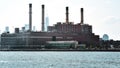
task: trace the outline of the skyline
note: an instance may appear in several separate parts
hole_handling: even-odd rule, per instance
[[[86,0],[75,0],[73,1],[69,0],[63,1],[65,0],[50,0],[52,1],[46,0],[35,0],[37,1],[29,0],[25,0],[27,1],[22,0],[18,1],[14,0],[9,1],[5,0],[4,1],[0,1],[0,9],[1,7],[0,16],[1,20],[0,21],[2,24],[0,24],[0,29],[2,33],[4,31],[6,26],[10,26],[9,27],[10,32],[14,32],[14,28],[17,27],[19,27],[21,30],[21,26],[22,28],[25,24],[29,24],[29,3],[32,3],[33,7],[32,13],[33,11],[33,22],[32,20],[33,26],[36,26],[36,30],[39,31],[41,30],[41,5],[44,4],[45,6],[45,15],[49,17],[49,25],[52,25],[57,23],[58,22],[65,22],[65,7],[68,6],[69,8],[69,21],[76,23],[80,23],[80,8],[84,8],[84,23],[86,23],[92,25],[93,29],[93,33],[95,33],[95,35],[100,35],[101,39],[104,34],[108,34],[109,38],[112,39],[116,40],[120,40],[119,33],[120,35],[120,31],[118,31],[119,27],[120,19],[120,13],[119,15],[120,9],[117,8],[120,6],[119,3],[120,1],[118,0],[99,0],[101,1],[95,0],[90,0],[92,1]]]

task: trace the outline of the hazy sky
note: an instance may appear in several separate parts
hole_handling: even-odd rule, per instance
[[[5,31],[5,27],[8,26],[9,26],[10,32],[13,32],[15,27],[19,27],[20,28],[26,24],[30,23],[29,22],[29,13],[28,15],[29,9],[29,3],[32,3],[33,7],[33,26],[36,26],[36,28],[39,32],[41,29],[41,5],[44,4],[45,4],[45,10],[46,16],[50,17],[49,18],[49,25],[52,25],[56,23],[57,22],[65,22],[65,7],[68,6],[69,6],[69,13],[70,21],[76,23],[80,23],[80,9],[81,7],[84,8],[84,23],[85,23],[89,24],[93,26],[93,33],[97,34],[95,35],[100,35],[101,38],[103,35],[104,34],[108,34],[110,39],[119,40],[120,40],[120,0],[0,0],[0,28],[1,32]]]

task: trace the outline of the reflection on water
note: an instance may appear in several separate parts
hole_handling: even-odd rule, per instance
[[[120,53],[118,52],[0,52],[0,68],[120,68]]]

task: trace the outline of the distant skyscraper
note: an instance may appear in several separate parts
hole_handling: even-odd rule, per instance
[[[25,27],[22,27],[22,32],[25,32]]]
[[[25,24],[25,31],[29,30],[29,25],[27,24]]]
[[[45,19],[45,25],[44,23],[45,29],[46,32],[47,30],[48,25],[49,27],[49,19],[48,15]]]
[[[33,31],[36,31],[35,26],[33,26]]]
[[[5,32],[8,33],[9,33],[9,27],[7,25],[5,28]]]

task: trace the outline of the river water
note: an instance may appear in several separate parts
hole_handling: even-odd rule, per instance
[[[19,51],[3,52],[4,51],[0,52],[0,68],[120,68],[120,52],[76,52],[78,51],[70,52],[58,52],[47,51],[43,52],[45,51],[40,52],[42,51],[26,52]]]

